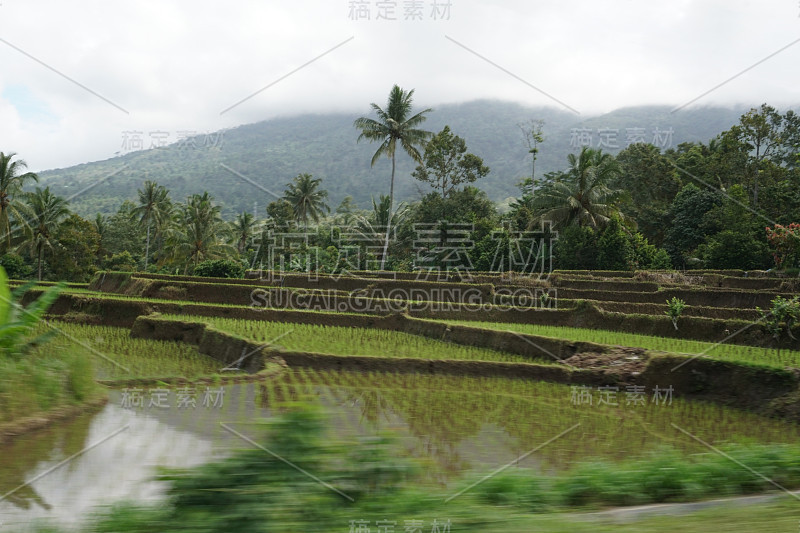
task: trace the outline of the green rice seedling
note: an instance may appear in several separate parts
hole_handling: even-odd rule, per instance
[[[715,359],[769,365],[783,368],[787,366],[800,367],[800,351],[757,347],[742,345],[713,343],[686,339],[667,338],[647,335],[611,331],[547,325],[490,322],[444,321],[443,322],[482,328],[515,332],[583,342],[593,342],[603,344],[642,348],[652,350],[691,355],[701,354],[706,357]]]
[[[277,344],[287,350],[344,355],[393,357],[513,362],[531,362],[531,359],[514,354],[483,348],[461,345],[395,331],[315,325],[257,321],[211,317],[198,318],[180,315],[165,315],[164,318],[184,321],[199,320],[210,324],[215,328],[262,343],[269,343],[278,338]],[[555,364],[550,360],[541,364]]]
[[[88,325],[53,321],[53,322],[39,324],[37,332],[55,331],[57,335],[48,349],[61,349],[65,347],[73,347],[92,355],[99,379],[166,377],[180,376],[190,378],[209,375],[219,371],[220,363],[207,356],[200,354],[194,346],[182,343],[132,338],[128,329],[106,326]]]

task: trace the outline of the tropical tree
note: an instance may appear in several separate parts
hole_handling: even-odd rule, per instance
[[[313,178],[311,174],[303,173],[294,178],[293,182],[288,184],[283,197],[292,207],[295,220],[303,222],[307,231],[309,217],[315,222],[319,221],[320,215],[323,211],[330,212],[330,208],[325,201],[328,196],[328,192],[319,188],[322,180],[319,178]]]
[[[196,194],[189,197],[185,205],[181,205],[176,214],[176,222],[171,229],[169,239],[173,253],[173,257],[184,264],[184,274],[188,271],[189,265],[196,266],[200,261],[212,259],[223,259],[235,253],[235,249],[224,241],[228,227],[220,215],[221,208],[213,204],[213,198],[206,192],[202,195]]]
[[[535,182],[535,164],[539,150],[538,145],[546,140],[543,131],[545,121],[540,119],[529,119],[528,121],[517,124],[522,133],[529,152],[532,156],[532,165],[531,184],[532,192]]]
[[[23,172],[27,167],[25,160],[10,161],[15,157],[16,153],[5,154],[0,151],[0,229],[3,233],[2,242],[4,251],[11,247],[11,217],[23,227],[27,226],[25,216],[25,206],[14,201],[14,196],[20,192],[26,181],[31,180],[38,182],[38,175],[32,172]]]
[[[42,280],[42,262],[45,250],[52,250],[56,242],[55,238],[59,225],[70,213],[66,199],[53,194],[48,187],[44,189],[37,187],[34,192],[26,193],[25,198],[32,217],[31,228],[31,238],[23,243],[19,249],[31,252],[32,257],[36,257],[37,265],[38,279]]]
[[[150,256],[151,229],[154,225],[157,233],[161,231],[165,222],[169,220],[171,211],[171,201],[169,197],[169,191],[164,187],[152,181],[147,180],[143,188],[138,190],[139,202],[137,206],[133,209],[131,215],[135,221],[138,219],[138,223],[146,228],[145,271],[147,268]]]
[[[484,163],[481,158],[471,153],[467,153],[467,147],[464,139],[452,133],[448,125],[443,130],[437,134],[426,144],[422,162],[411,175],[418,180],[430,184],[435,190],[439,190],[442,198],[447,197],[455,188],[464,183],[472,183],[488,174],[490,170]]]
[[[391,159],[392,165],[389,200],[389,211],[393,209],[393,200],[396,165],[396,148],[398,143],[408,155],[418,163],[422,163],[422,157],[417,147],[422,145],[432,137],[433,133],[416,128],[428,118],[424,114],[431,112],[430,107],[411,116],[414,90],[406,92],[395,84],[390,92],[386,108],[384,109],[374,103],[369,104],[377,116],[377,120],[366,117],[357,118],[353,125],[361,131],[357,141],[366,140],[370,142],[382,142],[370,161],[372,166],[384,155]],[[387,226],[385,235],[384,250],[381,260],[381,270],[384,266],[391,228]]]
[[[588,147],[583,147],[579,155],[568,154],[569,169],[556,175],[554,180],[545,184],[534,199],[533,204],[536,214],[530,225],[536,227],[544,221],[549,221],[557,228],[573,225],[586,226],[594,228],[604,227],[613,216],[618,216],[622,221],[626,219],[615,205],[623,191],[611,189],[608,184],[620,174],[619,166],[611,155]]]
[[[109,226],[109,222],[108,217],[102,214],[98,213],[92,222],[94,231],[95,230],[99,238],[97,254],[98,258],[102,258],[106,255],[105,240],[108,234]]]
[[[252,240],[254,235],[257,231],[257,222],[253,214],[247,212],[243,212],[238,214],[236,219],[232,225],[233,238],[235,246],[240,254],[244,253],[248,245]]]

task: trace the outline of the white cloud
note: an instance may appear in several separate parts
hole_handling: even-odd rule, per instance
[[[10,100],[0,96],[0,150],[19,152],[35,171],[109,157],[120,149],[123,131],[209,131],[286,114],[333,111],[367,112],[369,102],[383,103],[392,83],[415,89],[420,106],[490,97],[538,105],[559,104],[446,39],[446,35],[587,116],[623,106],[659,103],[680,106],[800,37],[800,6],[789,0],[764,1],[680,0],[658,3],[629,0],[573,0],[545,2],[451,0],[450,20],[430,20],[431,0],[424,0],[423,21],[403,20],[404,0],[397,0],[397,21],[377,20],[374,0],[371,21],[348,19],[349,0],[304,0],[300,2],[241,1],[228,5],[208,0],[132,2],[5,0],[0,7],[0,37],[127,110],[127,114],[0,42],[0,94],[9,86],[24,85],[55,115],[52,121],[27,121]],[[799,43],[697,101],[697,105],[770,102],[777,105],[797,102]],[[220,112],[352,36],[353,40],[221,116]]]

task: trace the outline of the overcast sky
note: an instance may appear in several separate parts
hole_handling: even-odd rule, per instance
[[[483,98],[510,100],[530,105],[551,105],[589,116],[626,106],[646,104],[691,105],[770,103],[777,106],[800,103],[800,41],[800,6],[799,0],[675,0],[656,2],[643,0],[473,1],[447,0],[351,1],[347,0],[173,1],[0,0],[0,151],[17,153],[36,171],[107,158],[122,150],[125,131],[142,131],[147,145],[152,131],[165,132],[171,142],[187,132],[203,133],[294,113],[340,111],[367,114],[370,101],[383,105],[392,84],[416,89],[416,103],[427,106]],[[703,93],[741,73],[738,77],[702,97]]]

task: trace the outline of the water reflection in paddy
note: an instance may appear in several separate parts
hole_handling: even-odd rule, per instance
[[[151,481],[157,466],[188,467],[252,446],[224,428],[222,423],[250,438],[259,439],[254,420],[273,417],[287,401],[311,398],[322,403],[329,415],[331,441],[349,441],[381,431],[393,432],[402,448],[428,463],[427,481],[442,484],[467,470],[491,471],[526,454],[577,423],[575,429],[526,457],[520,465],[554,471],[588,459],[621,460],[671,445],[688,453],[706,452],[705,448],[673,427],[673,423],[715,445],[727,442],[800,442],[798,426],[709,405],[674,400],[670,405],[626,405],[624,392],[618,393],[617,406],[576,404],[570,387],[514,380],[333,372],[293,371],[265,384],[226,385],[218,407],[202,406],[203,386],[196,389],[196,407],[177,407],[177,390],[170,391],[166,408],[149,405],[153,388],[142,388],[143,407],[123,408],[124,391],[111,391],[109,402],[101,411],[20,438],[0,448],[0,495],[14,491],[0,502],[0,520],[8,530],[20,529],[35,518],[48,518],[62,525],[74,524],[94,507],[125,499],[148,501],[160,497],[161,484]],[[54,469],[72,455],[76,457]]]

